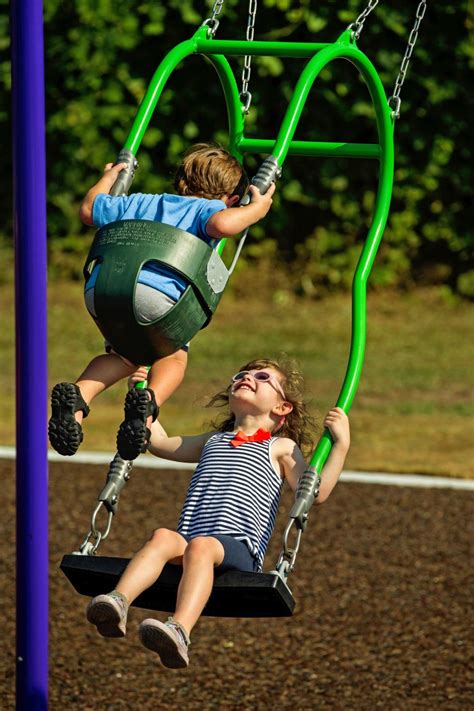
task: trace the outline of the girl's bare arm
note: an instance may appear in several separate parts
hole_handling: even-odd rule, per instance
[[[333,408],[326,416],[323,423],[330,431],[334,442],[329,456],[322,470],[320,490],[316,503],[321,504],[325,502],[337,483],[345,462],[350,443],[350,433],[348,417],[341,408]],[[275,442],[275,455],[279,462],[285,477],[292,490],[296,490],[300,478],[307,466],[301,451],[293,441],[287,438],[281,438]]]
[[[299,480],[306,468],[306,464],[302,452],[294,441],[288,438],[278,438],[273,445],[274,448],[273,453],[280,467],[280,471],[292,490],[296,491]]]
[[[151,436],[149,450],[152,454],[172,461],[176,461],[194,463],[199,460],[203,447],[213,432],[203,434],[195,436],[175,436],[169,437],[158,420],[156,420],[151,427]]]
[[[319,495],[315,503],[320,504],[325,502],[336,485],[342,471],[350,444],[350,434],[349,421],[345,412],[341,408],[337,407],[330,410],[326,416],[323,423],[329,430],[333,439],[333,445],[329,456],[321,472],[321,482]]]

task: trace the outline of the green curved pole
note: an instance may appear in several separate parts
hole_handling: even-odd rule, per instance
[[[199,28],[197,32],[189,39],[177,45],[166,55],[156,70],[152,78],[142,101],[123,148],[130,151],[135,155],[140,145],[163,90],[171,74],[186,57],[198,53],[198,40],[206,35],[206,28]],[[225,57],[212,53],[207,57],[217,72],[223,88],[227,108],[231,146],[231,150],[238,152],[237,143],[243,135],[243,121],[239,93],[235,79],[229,63]]]
[[[350,32],[343,34],[336,44],[322,50],[308,62],[298,82],[282,123],[273,153],[273,155],[281,166],[289,150],[297,125],[310,90],[320,71],[330,62],[336,59],[345,59],[354,64],[366,82],[374,105],[380,148],[380,165],[379,184],[375,210],[367,238],[360,256],[354,277],[352,289],[352,324],[351,345],[348,364],[341,390],[336,404],[348,413],[356,393],[363,364],[366,338],[366,284],[387,221],[392,191],[394,164],[393,123],[383,87],[375,69],[366,56],[351,44]],[[332,438],[326,429],[317,445],[310,462],[310,466],[319,473],[329,455],[332,445]]]
[[[143,99],[122,150],[129,150],[135,155],[140,145],[166,83],[173,72],[182,60],[198,51],[197,46],[198,40],[206,36],[207,32],[205,28],[199,28],[192,38],[179,44],[166,55],[154,73]],[[221,55],[210,54],[205,57],[216,71],[219,77],[223,90],[227,111],[229,131],[230,150],[241,162],[243,156],[237,145],[243,136],[243,117],[238,88],[233,72],[227,59]],[[224,239],[219,244],[217,250],[221,255],[227,241]]]
[[[239,148],[239,142],[243,139],[244,124],[242,108],[239,96],[239,92],[234,74],[227,59],[221,55],[213,54],[206,56],[206,57],[215,69],[219,77],[224,94],[227,110],[229,130],[229,150],[241,163],[243,160],[243,154]],[[216,251],[222,256],[227,241],[226,237],[220,240]]]
[[[171,74],[179,63],[185,58],[196,51],[194,37],[181,43],[174,48],[167,54],[158,67],[153,76],[143,99],[123,148],[129,150],[135,155],[139,147],[161,94],[165,85]]]

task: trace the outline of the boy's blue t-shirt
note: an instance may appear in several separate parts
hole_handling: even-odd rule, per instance
[[[139,219],[159,222],[177,227],[197,236],[212,245],[215,241],[207,235],[206,228],[207,222],[213,214],[227,208],[223,201],[169,194],[144,194],[139,193],[128,196],[112,196],[105,194],[98,194],[94,200],[92,217],[95,226],[100,227],[115,221],[129,219]],[[138,283],[157,289],[177,302],[187,286],[185,281],[171,270],[156,262],[150,262],[139,272]],[[94,288],[100,266],[96,266],[86,284],[87,290]]]

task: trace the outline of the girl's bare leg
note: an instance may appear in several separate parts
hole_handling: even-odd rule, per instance
[[[189,634],[196,623],[211,593],[214,580],[214,568],[224,560],[224,548],[218,540],[209,536],[199,536],[189,542],[183,555],[183,573],[178,590],[176,610],[172,617],[182,625]]]
[[[110,353],[100,355],[93,359],[79,377],[76,382],[80,389],[83,397],[88,405],[99,393],[120,380],[129,376],[134,372],[135,368],[132,364],[127,364],[121,357],[114,353]],[[83,412],[79,411],[75,413],[76,421],[81,422],[83,417]]]
[[[178,533],[165,529],[159,529],[153,533],[151,538],[133,557],[120,579],[115,589],[124,595],[130,604],[140,594],[154,583],[160,575],[165,564],[170,561],[178,563],[183,555],[187,545],[186,540]]]

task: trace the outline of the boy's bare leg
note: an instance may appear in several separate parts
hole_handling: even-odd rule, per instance
[[[183,558],[183,573],[178,590],[176,610],[173,616],[174,620],[180,623],[186,630],[189,635],[200,616],[204,607],[208,600],[212,590],[214,579],[214,568],[222,563],[224,556],[224,548],[218,540],[210,536],[201,536],[193,539],[188,543]]]
[[[170,397],[183,381],[187,365],[188,357],[187,351],[181,350],[155,361],[151,367],[148,376],[148,386],[154,393],[157,404],[160,406]],[[146,426],[150,429],[152,422],[152,416],[147,418]]]
[[[99,393],[120,380],[129,376],[134,372],[135,368],[132,364],[128,364],[118,355],[114,353],[107,353],[94,358],[79,377],[76,382],[80,389],[83,397],[88,405]],[[83,412],[80,410],[75,413],[76,420],[81,424],[83,417]]]
[[[151,367],[148,376],[148,386],[153,390],[158,405],[160,406],[167,400],[183,381],[187,365],[188,357],[187,351],[181,350],[155,361]]]
[[[141,593],[153,584],[159,577],[165,564],[170,561],[180,563],[188,542],[178,533],[165,529],[157,529],[147,543],[133,557],[119,581],[115,589],[126,597],[129,604]]]
[[[124,405],[124,420],[120,425],[117,434],[117,449],[121,457],[126,460],[133,460],[146,450],[148,444],[152,422],[158,416],[160,405],[173,393],[183,380],[187,361],[187,353],[181,350],[169,356],[159,359],[153,363],[147,376],[149,386],[147,390],[130,389],[127,393]],[[137,376],[141,377],[145,370],[142,366],[135,371],[132,382],[137,382]]]

